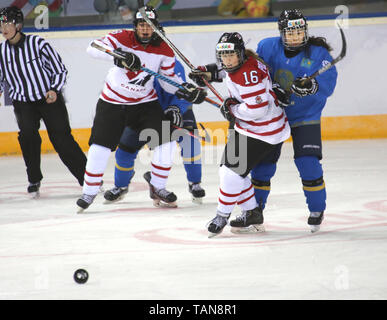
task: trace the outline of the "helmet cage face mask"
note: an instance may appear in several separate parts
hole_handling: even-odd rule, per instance
[[[309,40],[307,24],[305,20],[303,19],[299,19],[297,20],[290,20],[288,21],[288,25],[287,27],[280,30],[281,37],[282,41],[283,44],[286,49],[294,51],[302,48],[305,47]],[[303,38],[299,43],[295,44],[294,42],[290,41],[289,37],[287,37],[287,33],[291,33],[296,34],[301,30],[305,33]]]
[[[150,37],[146,38],[142,38],[138,35],[138,31],[137,29],[138,23],[144,22],[147,23],[145,19],[143,17],[140,11],[137,11],[135,15],[134,22],[134,29],[136,37],[139,42],[143,44],[148,44],[153,40],[157,40],[155,39],[159,36],[153,31]],[[154,9],[147,6],[145,12],[147,16],[155,26],[159,28],[159,23],[157,19],[157,15]]]
[[[245,48],[242,36],[239,33],[235,32],[233,33],[224,33],[221,37],[216,46],[216,57],[217,61],[222,67],[226,72],[234,72],[240,68],[246,59],[245,52]],[[228,67],[223,63],[222,59],[222,55],[231,54],[233,53],[237,54],[238,60],[238,64],[232,67]]]
[[[288,11],[284,11],[281,15],[278,22],[281,39],[283,44],[285,48],[291,51],[296,51],[306,46],[309,40],[308,29],[307,21],[299,10],[292,10]],[[296,43],[292,41],[286,36],[291,34],[292,38],[297,36],[300,31],[303,31],[304,35],[303,39],[296,42]]]
[[[235,48],[235,44],[233,43],[218,43],[216,47],[216,57],[218,62],[226,72],[233,72],[239,69],[243,63],[242,54],[240,50],[236,49]],[[237,65],[232,67],[228,67],[223,63],[222,58],[223,55],[228,55],[231,54],[236,54],[238,58],[238,63]]]

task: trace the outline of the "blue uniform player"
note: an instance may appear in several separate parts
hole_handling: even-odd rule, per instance
[[[329,53],[331,49],[322,37],[309,37],[306,19],[299,10],[286,10],[281,13],[278,23],[281,37],[266,38],[258,43],[257,54],[269,65],[272,78],[274,83],[273,88],[280,104],[285,110],[291,129],[294,153],[294,161],[300,175],[306,200],[310,213],[308,220],[312,233],[318,230],[323,219],[326,206],[326,192],[321,162],[322,156],[321,127],[321,114],[327,99],[333,92],[336,85],[337,75],[336,67],[333,67],[310,81],[304,81],[306,77],[312,74],[333,59]],[[255,196],[263,211],[270,191],[270,179],[274,176],[276,169],[276,164],[280,156],[281,146],[276,151],[266,158],[266,162],[258,165],[251,172],[252,181],[255,188]]]
[[[119,147],[116,151],[115,156],[116,160],[115,173],[115,187],[105,192],[106,203],[121,200],[128,191],[129,184],[134,175],[134,163],[138,153],[137,149],[140,144],[138,133],[127,127],[124,132],[121,138]],[[152,171],[144,173],[144,178],[150,185],[150,194],[156,206],[162,206],[175,207],[177,198],[175,194],[165,189],[166,182],[171,168],[172,160],[176,145],[175,141],[156,148],[154,154],[152,161]],[[201,146],[199,141],[194,137],[187,135],[182,135],[178,141],[181,149],[181,154],[189,184],[188,188],[194,202],[200,203],[205,194],[205,190],[200,186],[202,173],[201,158]],[[192,104],[175,96],[163,90],[157,79],[155,79],[154,87],[157,93],[159,101],[167,117],[174,126],[182,127],[191,131],[197,129],[196,121],[192,109]],[[185,81],[185,74],[184,69],[180,62],[176,60],[174,70],[177,75]],[[157,196],[154,192],[154,186],[158,191]]]

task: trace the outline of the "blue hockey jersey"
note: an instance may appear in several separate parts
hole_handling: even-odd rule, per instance
[[[179,107],[181,114],[184,114],[191,105],[191,103],[183,99],[180,99],[175,96],[177,95],[171,94],[162,89],[161,85],[160,85],[159,81],[163,81],[163,80],[155,78],[154,83],[154,87],[157,93],[159,102],[164,110],[169,106],[174,105],[178,107]],[[174,71],[185,83],[186,79],[184,68],[181,63],[177,60],[175,60],[175,66]]]
[[[273,82],[279,83],[284,90],[289,90],[294,80],[299,77],[305,77],[310,75],[332,60],[331,56],[326,48],[312,45],[306,50],[302,51],[292,58],[286,58],[284,51],[284,47],[280,37],[273,37],[264,39],[258,43],[257,54],[270,66],[270,72]],[[332,94],[336,85],[337,73],[335,65],[327,71],[316,77],[319,87],[316,94],[303,97],[299,97],[294,94],[291,94],[290,105],[285,109],[290,125],[294,127],[300,124],[309,123],[313,123],[320,120],[322,111],[326,103],[327,98]]]

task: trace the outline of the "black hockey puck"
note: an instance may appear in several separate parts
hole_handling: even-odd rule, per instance
[[[79,284],[83,284],[87,282],[89,276],[87,271],[83,269],[79,269],[77,270],[76,270],[73,277],[76,283],[77,282]]]

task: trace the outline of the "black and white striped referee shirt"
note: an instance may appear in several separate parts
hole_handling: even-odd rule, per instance
[[[9,95],[12,100],[25,102],[32,101],[37,101],[45,98],[46,94],[49,90],[60,91],[66,82],[67,70],[59,55],[50,45],[46,40],[36,35],[26,35],[22,33],[20,41],[15,45],[11,45],[9,41],[5,41],[0,44],[0,82],[7,82],[10,88]]]

